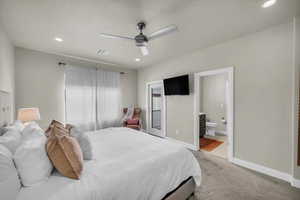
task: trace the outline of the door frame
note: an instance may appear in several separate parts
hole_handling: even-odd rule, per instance
[[[162,84],[162,88],[163,86],[163,80],[158,80],[156,81],[147,82],[146,85],[146,129],[147,133],[152,134],[150,131],[151,124],[150,123],[149,108],[150,107],[149,102],[150,104],[149,97],[150,99],[149,93],[149,89],[150,85],[157,84]],[[166,138],[166,102],[166,98],[164,94],[164,88],[162,91],[162,107],[163,105],[162,112],[162,119],[161,117],[162,122],[161,126],[161,130],[162,136],[156,135],[155,136]]]
[[[227,123],[228,145],[228,159],[231,163],[232,162],[234,157],[234,67],[225,67],[227,68],[223,68],[212,70],[200,72],[194,74],[195,78],[194,87],[195,92],[194,97],[194,145],[198,148],[196,149],[200,150],[200,146],[199,141],[200,141],[199,128],[199,123],[198,118],[200,111],[200,103],[201,99],[200,92],[200,80],[202,77],[214,75],[222,74],[226,73],[228,76],[229,92],[229,100],[228,105],[226,105],[228,110],[227,115]]]

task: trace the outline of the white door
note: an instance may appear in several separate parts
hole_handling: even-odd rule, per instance
[[[147,118],[148,116],[147,128],[149,133],[155,135],[162,137],[165,137],[165,100],[163,82],[161,81],[157,81],[159,82],[149,83],[148,86],[148,107]]]

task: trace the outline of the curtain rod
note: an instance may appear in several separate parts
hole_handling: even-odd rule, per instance
[[[68,63],[62,62],[58,62],[58,65],[61,66],[65,67],[67,64]],[[121,71],[120,74],[122,75],[127,74],[125,72]],[[98,68],[97,66],[96,68]]]
[[[65,66],[67,64],[63,62],[59,62],[58,65],[61,66]]]

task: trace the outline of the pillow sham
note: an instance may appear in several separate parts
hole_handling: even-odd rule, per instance
[[[48,155],[54,166],[61,174],[67,177],[74,179],[79,179],[83,169],[83,157],[82,152],[79,145],[77,141],[74,137],[69,136],[65,134],[60,134],[56,135],[52,135],[48,139],[46,147]]]
[[[21,186],[17,171],[14,165],[13,158],[11,153],[5,146],[1,145],[0,146],[0,189],[1,199],[10,200],[15,200],[20,190]]]
[[[17,148],[20,144],[21,140],[21,133],[17,130],[13,128],[8,128],[6,132],[1,136],[0,137],[0,144],[4,145],[5,147],[9,149],[12,154],[14,154]]]
[[[80,129],[72,125],[68,124],[67,123],[66,127],[69,127],[70,133],[70,135],[76,138],[79,143],[80,146],[83,154],[83,159],[86,160],[92,160],[94,156],[93,155],[93,147],[89,134],[86,132],[81,131]]]
[[[21,145],[17,149],[14,155],[14,161],[20,177],[21,179],[22,185],[26,187],[36,185],[47,180],[53,170],[53,166],[47,155],[45,147],[47,139],[42,130],[38,127],[26,127],[23,132],[24,136],[23,134]]]

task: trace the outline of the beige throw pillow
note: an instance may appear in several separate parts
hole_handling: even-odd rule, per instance
[[[69,134],[69,130],[65,128],[64,124],[61,122],[54,120],[52,120],[49,126],[45,132],[47,137],[50,137],[53,131],[53,129],[54,127],[62,129],[62,131],[63,131],[67,134]]]
[[[52,135],[48,139],[46,147],[48,155],[54,166],[61,174],[67,177],[74,179],[80,179],[80,176],[83,169],[83,155],[80,147],[77,141],[74,137],[69,136],[65,134],[60,134],[56,135]]]

